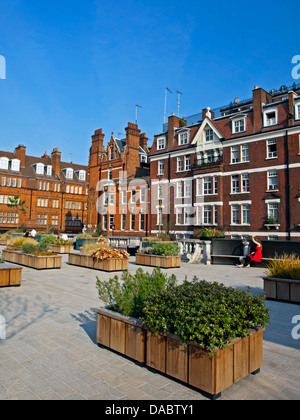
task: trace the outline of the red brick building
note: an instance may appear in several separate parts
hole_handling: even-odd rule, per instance
[[[49,157],[46,153],[41,157],[30,156],[26,155],[26,147],[20,144],[13,153],[0,150],[0,227],[1,231],[13,230],[22,225],[26,229],[34,228],[39,231],[51,229],[73,233],[81,232],[83,226],[86,222],[86,209],[88,182],[88,167],[61,161],[61,153],[59,148],[55,148]],[[20,201],[24,201],[24,210],[8,207],[9,197],[19,197]]]
[[[129,123],[125,130],[127,136],[123,139],[118,139],[112,134],[107,146],[103,146],[104,138],[103,129],[96,130],[92,138],[89,159],[89,183],[87,229],[91,229],[98,225],[107,236],[119,236],[128,237],[137,236],[141,237],[149,235],[149,169],[147,139],[145,134],[141,132],[136,124]]]
[[[239,237],[256,235],[262,239],[300,239],[300,86],[289,88],[282,86],[279,91],[273,90],[268,92],[258,87],[254,88],[252,98],[246,101],[240,101],[237,97],[233,103],[214,112],[208,108],[203,110],[201,114],[183,120],[173,115],[169,117],[167,129],[155,136],[150,155],[151,201],[151,232],[156,235],[166,222],[170,231],[179,236],[196,237],[204,227],[218,227],[224,230],[227,237]]]

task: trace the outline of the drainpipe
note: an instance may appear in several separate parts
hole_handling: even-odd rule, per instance
[[[285,151],[286,171],[286,223],[288,236],[288,240],[291,240],[290,224],[291,220],[290,213],[290,178],[289,157],[289,147],[288,130],[286,130],[285,137]]]

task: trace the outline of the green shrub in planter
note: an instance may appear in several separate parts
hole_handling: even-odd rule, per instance
[[[204,349],[213,352],[215,348],[226,348],[227,344],[235,337],[244,338],[250,329],[255,329],[261,327],[266,327],[269,321],[269,309],[265,307],[264,297],[257,295],[253,295],[248,291],[227,287],[216,282],[212,283],[194,278],[192,282],[185,281],[182,285],[166,288],[155,293],[150,294],[145,302],[142,320],[153,333],[161,333],[168,332],[178,336],[183,344],[194,342]]]
[[[176,277],[172,274],[169,278],[166,274],[163,274],[159,268],[155,268],[152,273],[144,272],[140,267],[135,274],[130,274],[127,270],[122,273],[120,282],[118,276],[114,276],[107,281],[102,281],[97,277],[96,285],[99,297],[105,304],[113,308],[114,311],[122,313],[124,315],[139,318],[143,315],[143,311],[145,300],[153,293],[162,291],[175,285],[176,281]]]
[[[177,244],[167,243],[156,243],[158,244],[154,244],[152,248],[155,255],[168,256],[177,256],[178,254],[178,246]]]

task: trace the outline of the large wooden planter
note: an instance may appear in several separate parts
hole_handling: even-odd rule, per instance
[[[1,239],[3,240],[0,240],[0,245],[4,246],[8,245],[9,241],[10,240],[5,239]]]
[[[16,267],[9,265],[11,264],[4,263],[0,265],[0,287],[16,286],[20,286],[21,284],[21,278],[22,268],[20,267]]]
[[[70,253],[74,251],[74,246],[72,245],[61,245],[49,244],[49,248],[53,251],[52,252],[60,254],[65,254]]]
[[[62,257],[58,255],[54,255],[40,256],[28,254],[21,253],[20,251],[11,251],[6,249],[2,251],[2,256],[3,260],[13,263],[21,265],[40,270],[45,269],[53,269],[57,268],[57,269],[61,268],[62,261]]]
[[[219,397],[224,390],[248,375],[257,373],[262,366],[263,358],[263,329],[250,331],[248,336],[244,339],[238,338],[234,339],[226,349],[218,349],[212,354],[203,350],[193,343],[184,346],[180,342],[178,337],[170,334],[156,335],[144,328],[139,320],[121,315],[106,308],[95,309],[97,313],[97,343],[118,352],[162,373],[194,387],[208,394],[214,398]]]
[[[105,271],[119,271],[128,270],[128,259],[113,258],[107,259],[103,261],[92,256],[86,256],[85,254],[77,253],[69,253],[68,258],[68,262],[69,264],[83,267],[88,268]]]
[[[136,254],[136,264],[163,268],[173,268],[180,267],[181,265],[181,257],[179,256],[163,256],[147,254]]]
[[[266,296],[266,299],[282,301],[287,302],[300,304],[300,280],[285,279],[275,278],[266,276],[263,277],[264,283],[264,292]]]

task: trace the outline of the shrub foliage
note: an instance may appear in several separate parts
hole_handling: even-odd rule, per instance
[[[268,261],[266,264],[267,272],[266,274],[271,277],[298,280],[300,280],[300,259],[295,254],[287,255],[289,254],[284,254],[280,256],[275,255],[274,260]]]

